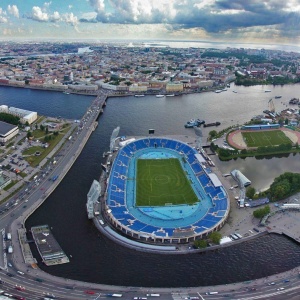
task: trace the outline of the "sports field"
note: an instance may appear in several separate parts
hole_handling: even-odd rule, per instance
[[[291,141],[282,131],[278,130],[274,130],[270,131],[262,131],[242,132],[243,139],[248,147],[257,147],[274,146],[278,146],[276,145],[291,143]]]
[[[185,204],[193,204],[198,201],[198,199],[191,186],[190,182],[181,166],[180,161],[174,157],[170,159],[137,159],[137,187],[136,206],[159,206]]]

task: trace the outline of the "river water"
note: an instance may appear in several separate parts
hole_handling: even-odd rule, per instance
[[[274,99],[276,110],[284,109],[291,98],[296,97],[298,86],[271,87],[273,86],[237,87],[232,86],[226,93],[205,93],[165,98],[150,96],[139,98],[130,97],[109,99],[103,115],[99,118],[99,125],[90,138],[83,151],[63,181],[47,200],[26,222],[27,229],[35,225],[47,224],[52,228],[54,236],[68,256],[72,255],[69,264],[50,267],[39,264],[42,269],[54,275],[80,280],[108,284],[121,285],[165,287],[212,285],[253,279],[288,270],[300,264],[300,246],[287,238],[275,235],[266,236],[231,247],[199,254],[177,255],[165,255],[147,254],[122,247],[102,236],[87,218],[85,204],[87,194],[93,179],[100,179],[100,165],[103,160],[102,153],[108,150],[111,132],[116,126],[121,126],[120,135],[147,135],[149,128],[154,128],[156,135],[167,135],[176,134],[193,135],[193,129],[185,129],[183,125],[191,118],[200,118],[208,122],[221,121],[218,130],[236,124],[242,124],[254,115],[261,114],[267,107],[268,100],[276,95],[282,95],[281,99]],[[0,103],[36,111],[40,114],[78,119],[82,116],[94,97],[67,95],[61,93],[0,87]],[[237,167],[252,181],[254,187],[259,190],[267,187],[277,175],[288,170],[299,171],[299,157],[291,155],[286,158],[258,159],[239,159],[226,162],[218,162],[218,167],[225,173]],[[203,128],[204,141],[212,128]],[[40,257],[33,246],[33,254],[40,261]],[[266,88],[273,91],[265,94]],[[232,94],[233,89],[238,92]]]

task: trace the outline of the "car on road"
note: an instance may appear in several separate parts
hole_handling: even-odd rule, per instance
[[[15,288],[20,291],[25,291],[25,287],[16,285],[16,287]]]
[[[14,277],[14,275],[10,273],[6,273],[6,275],[10,277]]]
[[[10,267],[13,267],[11,263],[9,261],[7,265]]]
[[[16,295],[14,295],[13,298],[15,299],[22,300],[26,300],[24,297]]]
[[[94,295],[96,293],[94,291],[90,290],[86,290],[85,293],[90,295]]]
[[[268,283],[268,285],[275,285],[275,282],[270,282],[272,283]]]
[[[34,279],[38,282],[43,282],[44,280],[40,278],[39,278]]]
[[[277,291],[280,291],[286,289],[283,287],[279,288],[277,288]]]

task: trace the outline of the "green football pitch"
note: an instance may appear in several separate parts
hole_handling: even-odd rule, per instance
[[[246,132],[242,132],[242,135],[245,142],[248,147],[258,147],[275,146],[277,145],[291,143],[291,141],[282,131],[278,130],[274,130],[270,131],[260,131]]]
[[[198,199],[191,186],[191,184],[184,171],[178,159],[174,158],[170,159],[138,159],[137,162],[137,179],[136,177],[137,185],[136,206],[159,206],[185,204],[193,204],[198,201]]]

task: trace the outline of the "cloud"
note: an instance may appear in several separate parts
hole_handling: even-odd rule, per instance
[[[74,26],[78,24],[78,18],[72,12],[70,13],[61,14],[57,11],[53,12],[54,13],[49,13],[45,11],[40,7],[36,6],[35,5],[32,9],[31,15],[30,15],[26,17],[35,21],[44,22],[64,22],[68,24],[70,24]],[[52,2],[47,3],[50,5],[51,3]]]
[[[19,11],[17,6],[15,5],[8,5],[7,10],[9,13],[17,18],[19,18]]]
[[[76,16],[72,13],[65,13],[67,14],[63,14],[61,20],[64,21],[69,24],[74,25],[74,26],[78,24],[78,20],[77,16]]]
[[[44,9],[48,9],[49,7],[52,3],[52,1],[48,2],[45,2],[43,5]]]
[[[8,22],[8,18],[6,16],[6,11],[4,11],[0,6],[0,23],[7,23]]]
[[[263,26],[271,26],[276,25],[284,29],[289,28],[295,30],[300,24],[299,18],[300,8],[299,0],[270,0],[266,1],[254,0],[171,0],[108,0],[109,5],[105,5],[104,0],[88,0],[88,2],[96,14],[96,18],[81,18],[79,22],[94,22],[120,24],[168,24],[172,26],[174,30],[180,29],[199,28],[211,33],[220,33],[225,31],[243,28]]]
[[[30,18],[37,21],[41,22],[45,22],[49,21],[49,17],[47,13],[42,11],[42,9],[40,7],[36,6],[35,5],[32,9],[32,13],[30,17],[28,18]]]

